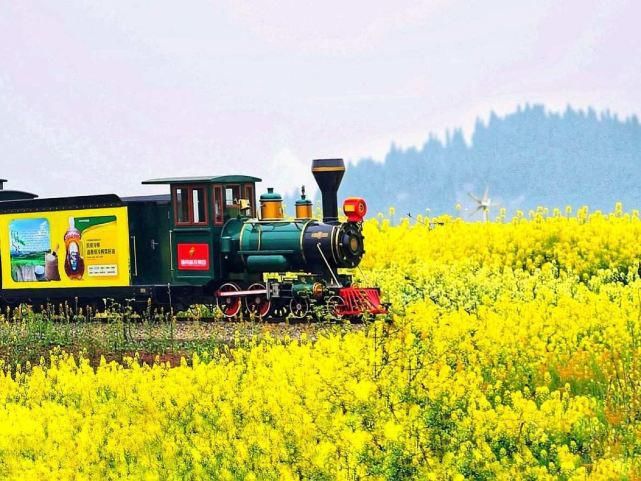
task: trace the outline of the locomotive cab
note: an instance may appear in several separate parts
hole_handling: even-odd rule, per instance
[[[206,286],[226,275],[221,260],[221,234],[226,223],[233,219],[247,219],[256,217],[255,183],[262,180],[255,177],[240,175],[225,176],[151,179],[142,183],[148,185],[157,185],[162,184],[170,186],[169,233],[170,254],[169,263],[170,276],[173,283]]]

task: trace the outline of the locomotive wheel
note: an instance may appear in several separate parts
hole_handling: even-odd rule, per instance
[[[258,293],[254,295],[250,293],[245,299],[245,304],[249,312],[259,316],[260,318],[264,318],[270,312],[271,302],[267,297],[265,293]],[[248,289],[249,291],[258,290],[266,290],[265,285],[260,283],[254,283]]]
[[[291,313],[294,318],[301,319],[308,315],[309,309],[309,303],[307,299],[300,298],[298,299],[291,299],[290,301],[289,308]]]
[[[218,307],[223,313],[226,318],[233,318],[239,314],[242,304],[240,296],[216,296],[216,302]],[[220,287],[219,292],[237,292],[241,289],[235,283],[225,283]]]
[[[273,307],[272,311],[272,315],[275,320],[281,321],[285,319],[289,313],[289,309],[287,304],[282,303],[283,301],[278,302],[276,299],[277,303]]]
[[[332,316],[337,319],[341,319],[343,317],[340,311],[345,304],[344,300],[339,296],[335,295],[326,300],[326,304],[328,313]]]

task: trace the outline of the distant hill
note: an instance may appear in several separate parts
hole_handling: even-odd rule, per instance
[[[369,159],[364,159],[349,167],[339,193],[339,198],[351,195],[363,196],[367,201],[371,215],[388,211],[389,206],[394,206],[398,214],[423,214],[430,208],[430,214],[455,213],[455,204],[460,203],[464,209],[473,207],[468,191],[481,196],[487,185],[491,198],[512,212],[516,209],[531,209],[539,206],[556,207],[589,205],[590,209],[611,210],[617,201],[622,201],[626,209],[641,208],[641,126],[636,116],[622,120],[608,112],[598,113],[591,109],[585,111],[569,108],[562,114],[548,113],[542,105],[528,105],[504,117],[492,114],[486,124],[477,120],[470,144],[466,143],[461,130],[449,132],[444,142],[431,135],[421,148],[400,149],[393,145],[382,163]]]

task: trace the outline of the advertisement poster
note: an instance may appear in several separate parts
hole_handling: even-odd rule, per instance
[[[35,283],[47,283],[49,287],[92,286],[111,285],[116,286],[129,284],[129,256],[128,233],[126,209],[104,209],[28,214],[6,214],[0,220],[0,226],[8,242],[1,242],[3,258],[9,258],[9,263],[3,263],[2,270],[4,287],[26,288],[33,287]]]

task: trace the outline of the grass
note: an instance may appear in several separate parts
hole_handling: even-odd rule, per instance
[[[242,347],[264,336],[297,339],[303,334],[313,339],[321,330],[346,329],[359,329],[363,326],[331,323],[267,323],[252,319],[242,319],[238,321],[221,321],[214,310],[205,306],[198,306],[176,314],[161,310],[149,309],[141,314],[135,312],[126,306],[113,304],[104,312],[97,313],[87,309],[71,307],[67,304],[47,305],[36,313],[31,306],[22,305],[14,309],[6,308],[0,316],[0,358],[8,370],[28,364],[37,364],[43,359],[47,360],[51,351],[55,349],[76,355],[83,354],[94,365],[98,365],[102,357],[120,362],[126,357],[138,355],[141,361],[151,364],[156,358],[176,366],[184,356],[188,361],[194,353],[203,354],[226,348]]]

